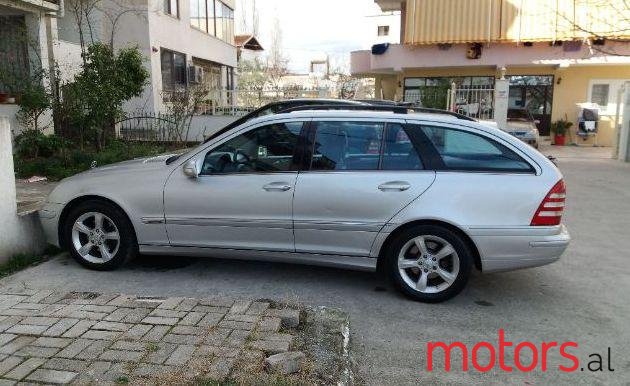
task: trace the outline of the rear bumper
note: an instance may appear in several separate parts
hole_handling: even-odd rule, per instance
[[[58,247],[60,246],[58,227],[60,215],[63,209],[63,204],[59,204],[46,202],[43,208],[38,212],[40,220],[47,242]]]
[[[483,272],[494,272],[507,271],[544,265],[557,261],[566,249],[570,241],[570,234],[564,225],[559,226],[545,227],[499,228],[476,228],[470,229],[470,234],[480,253]]]

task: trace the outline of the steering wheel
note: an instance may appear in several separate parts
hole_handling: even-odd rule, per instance
[[[234,153],[234,157],[233,162],[238,165],[247,164],[250,162],[250,157],[241,150],[240,149],[236,149]]]

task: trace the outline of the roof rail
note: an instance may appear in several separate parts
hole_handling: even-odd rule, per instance
[[[279,113],[287,113],[300,111],[317,110],[344,110],[367,111],[379,111],[392,112],[398,114],[407,114],[410,112],[429,113],[453,116],[456,118],[469,121],[476,121],[475,119],[462,114],[457,113],[445,110],[421,107],[400,106],[380,105],[330,105],[323,104],[319,105],[312,105],[292,107],[278,112]]]

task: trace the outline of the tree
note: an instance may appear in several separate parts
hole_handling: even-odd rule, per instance
[[[43,80],[45,73],[43,70],[38,70],[33,74],[20,80],[21,88],[21,92],[19,100],[19,110],[16,116],[17,120],[27,129],[39,132],[40,128],[39,122],[40,118],[51,106],[51,96],[44,85]]]
[[[241,16],[239,24],[239,30],[243,33],[249,33],[257,37],[259,30],[259,22],[258,9],[256,4],[256,0],[240,0],[237,7],[240,11]]]
[[[271,33],[271,42],[269,54],[267,60],[266,73],[273,88],[279,88],[279,83],[282,77],[288,73],[288,60],[284,55],[282,37],[282,30],[279,19],[275,16]]]
[[[76,76],[74,82],[68,84],[64,91],[67,95],[67,103],[71,122],[80,130],[86,130],[98,149],[102,148],[109,134],[113,134],[113,124],[122,114],[122,104],[126,101],[141,94],[150,75],[143,64],[143,58],[138,48],[128,48],[122,49],[115,53],[110,46],[100,43],[94,43],[88,47],[81,73]]]
[[[243,103],[246,106],[255,106],[259,104],[262,99],[265,86],[267,85],[268,79],[266,75],[267,70],[266,66],[257,59],[255,59],[250,61],[244,60],[239,63],[238,74],[239,72],[239,89],[243,91],[239,96],[239,102]]]
[[[208,97],[209,90],[206,84],[201,83],[197,85],[179,88],[173,91],[169,91],[169,102],[167,106],[169,119],[171,123],[168,134],[168,140],[175,141],[177,145],[184,145],[189,139],[189,135],[192,119],[201,105],[205,103]]]
[[[577,18],[574,12],[568,15],[560,11],[556,4],[554,11],[557,19],[562,22],[569,24],[576,33],[581,33],[591,39],[596,39],[617,36],[628,36],[630,33],[630,1],[626,0],[591,0],[585,3],[589,6],[588,14],[586,18]],[[601,45],[591,44],[591,41],[585,39],[591,50],[607,55],[614,56],[626,56],[628,55],[618,53],[611,49]],[[601,18],[599,10],[606,9],[613,10],[618,17],[612,20]],[[591,25],[595,24],[605,29],[595,31]],[[553,7],[552,2],[549,7]],[[575,8],[578,5],[574,4]]]
[[[81,49],[81,54],[84,64],[86,60],[86,49],[87,45],[95,42],[94,31],[92,27],[93,15],[95,9],[100,0],[71,0],[66,5],[70,14],[72,15],[76,24],[79,35],[79,42]],[[89,36],[89,41],[87,40]]]

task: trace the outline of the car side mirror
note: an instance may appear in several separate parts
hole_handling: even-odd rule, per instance
[[[196,161],[194,160],[189,160],[184,164],[182,168],[184,175],[185,175],[190,178],[196,178],[199,176],[199,172]]]

